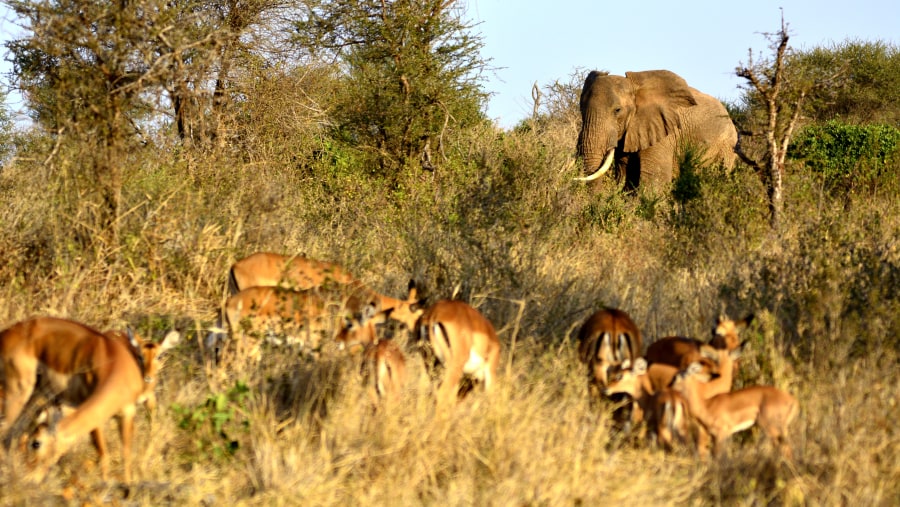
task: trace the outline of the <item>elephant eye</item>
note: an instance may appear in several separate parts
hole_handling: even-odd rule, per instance
[[[622,109],[621,107],[615,107],[613,112],[617,115],[621,113]]]

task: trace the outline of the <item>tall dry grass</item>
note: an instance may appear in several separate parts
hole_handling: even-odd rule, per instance
[[[0,494],[8,505],[64,503],[295,505],[587,505],[613,501],[628,505],[708,504],[893,505],[900,499],[900,455],[897,360],[900,343],[900,202],[893,179],[871,194],[836,200],[824,193],[817,179],[798,168],[788,176],[785,229],[774,234],[766,225],[764,193],[756,177],[741,169],[730,175],[701,170],[702,196],[676,204],[665,196],[623,196],[604,187],[595,193],[573,183],[566,142],[539,130],[502,133],[489,127],[447,145],[447,161],[434,173],[411,172],[390,188],[356,170],[339,170],[328,157],[301,164],[223,154],[185,157],[165,149],[138,161],[129,174],[119,240],[112,242],[91,234],[89,209],[61,185],[41,186],[54,177],[23,163],[0,173],[0,255],[0,321],[4,326],[35,314],[67,316],[102,328],[130,326],[158,340],[174,326],[189,339],[170,356],[159,383],[160,411],[139,421],[134,484],[101,483],[88,439],[66,455],[39,489],[20,484],[14,455],[0,464]],[[374,411],[361,385],[356,357],[316,362],[281,349],[267,349],[263,365],[222,378],[204,364],[200,343],[223,298],[227,268],[238,257],[259,250],[299,253],[339,262],[377,289],[399,297],[412,277],[430,300],[457,295],[479,308],[497,326],[504,348],[498,389],[488,395],[477,390],[449,414],[435,414],[431,381],[411,351],[412,381],[398,405]],[[755,313],[737,384],[774,384],[797,395],[802,411],[792,431],[796,462],[779,461],[756,431],[733,437],[727,458],[702,463],[689,452],[667,454],[611,432],[609,409],[592,410],[588,401],[584,369],[574,355],[572,336],[584,319],[604,304],[629,311],[649,341],[671,333],[706,338],[717,315]],[[114,464],[118,465],[118,439],[110,434]]]

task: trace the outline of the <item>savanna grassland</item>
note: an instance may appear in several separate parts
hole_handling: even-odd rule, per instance
[[[731,173],[699,166],[687,156],[671,189],[624,194],[609,177],[593,189],[575,180],[582,72],[534,91],[535,115],[507,131],[487,120],[483,43],[460,0],[349,2],[327,0],[230,2],[39,2],[0,0],[16,15],[22,34],[5,43],[13,68],[9,83],[20,93],[32,124],[18,127],[0,107],[0,329],[37,314],[72,318],[102,330],[129,327],[157,342],[172,328],[184,335],[159,374],[157,412],[139,410],[132,483],[123,486],[116,424],[107,423],[112,480],[102,481],[87,434],[38,487],[24,482],[17,448],[0,458],[0,505],[604,505],[900,505],[900,211],[899,110],[900,54],[892,44],[857,42],[787,54],[786,87],[773,108],[750,89],[728,112],[739,128],[767,124],[766,112],[781,112],[778,135],[798,127],[795,150],[785,169],[783,213],[771,227],[767,190],[755,172],[741,163]],[[503,348],[496,390],[475,390],[452,410],[436,414],[433,382],[404,330],[390,324],[380,331],[405,345],[412,378],[396,404],[375,409],[359,375],[359,355],[305,356],[285,348],[265,347],[259,367],[243,362],[216,369],[202,344],[226,297],[226,276],[232,262],[258,250],[302,255],[339,263],[375,290],[404,297],[411,278],[430,303],[451,296],[471,303],[495,325]],[[753,315],[735,384],[773,384],[794,394],[802,407],[792,430],[794,461],[782,461],[755,429],[734,437],[724,458],[701,462],[689,449],[669,454],[613,430],[611,406],[592,406],[573,338],[584,319],[603,306],[622,308],[640,326],[646,343],[671,334],[707,339],[716,317]],[[763,58],[753,68],[768,77],[773,63]]]
[[[693,199],[621,194],[609,182],[595,192],[572,181],[575,128],[501,130],[486,124],[445,147],[453,169],[409,170],[390,183],[322,157],[289,165],[284,159],[220,149],[187,158],[173,145],[121,161],[130,168],[123,183],[123,211],[117,236],[90,235],[92,208],[41,164],[9,164],[0,175],[0,321],[4,326],[36,314],[70,317],[103,329],[130,326],[155,340],[174,327],[188,338],[168,359],[160,379],[158,412],[139,419],[134,484],[102,483],[86,436],[38,488],[19,483],[14,453],[0,465],[0,492],[6,505],[98,504],[153,505],[590,505],[613,502],[628,505],[895,505],[900,499],[900,412],[898,397],[900,334],[900,187],[896,164],[878,184],[837,196],[825,190],[821,178],[795,163],[787,171],[785,213],[781,231],[769,229],[764,191],[756,175],[740,165],[730,176],[716,169],[697,170]],[[503,348],[498,389],[489,394],[476,390],[449,414],[436,414],[429,380],[417,355],[407,348],[413,379],[397,405],[374,412],[360,381],[356,356],[314,361],[283,349],[268,348],[259,369],[239,368],[223,378],[206,364],[200,343],[225,295],[227,267],[236,259],[260,249],[338,261],[377,290],[400,297],[412,277],[430,302],[455,295],[479,308],[497,327]],[[707,339],[716,316],[756,314],[735,385],[774,384],[799,398],[802,412],[793,427],[794,463],[782,462],[755,430],[734,437],[725,459],[703,462],[687,451],[668,454],[612,433],[609,409],[590,408],[584,370],[574,351],[574,332],[586,317],[605,304],[629,311],[648,341],[673,333]],[[114,478],[121,472],[115,423],[108,423]],[[65,169],[65,150],[55,155]]]

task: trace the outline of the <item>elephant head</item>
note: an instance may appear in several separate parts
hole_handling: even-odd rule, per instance
[[[580,107],[583,121],[578,140],[578,153],[583,157],[586,176],[578,179],[584,181],[592,181],[608,171],[615,159],[621,171],[622,158],[646,150],[683,127],[685,110],[698,104],[693,92],[684,79],[669,71],[657,70],[640,72],[627,72],[624,77],[593,71],[586,77],[580,98]],[[640,170],[650,169],[644,162]],[[671,179],[671,169],[667,177]]]

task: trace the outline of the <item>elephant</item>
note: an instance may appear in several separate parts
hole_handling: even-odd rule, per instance
[[[581,181],[594,181],[609,170],[615,160],[616,169],[613,173],[626,190],[641,188],[660,190],[677,175],[678,158],[685,146],[694,146],[702,156],[701,163],[718,163],[730,171],[736,159],[737,131],[724,106],[719,100],[690,87],[684,79],[667,69],[637,72],[626,72],[624,77],[597,71],[591,71],[585,80],[580,98],[582,125],[578,139],[578,154],[583,157],[586,176],[575,178]]]

